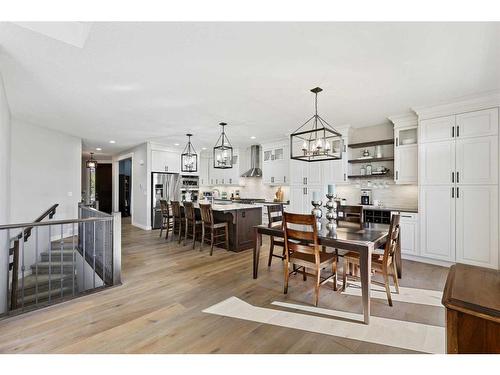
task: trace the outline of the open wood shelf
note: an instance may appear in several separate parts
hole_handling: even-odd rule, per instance
[[[381,162],[384,161],[394,161],[394,157],[381,157],[383,158],[378,158],[360,159],[356,159],[348,160],[349,163],[355,163],[353,164],[360,163]]]
[[[388,173],[382,174],[363,175],[349,175],[348,178],[369,178],[375,178],[388,177],[392,177],[392,175],[389,171]]]
[[[380,145],[389,145],[394,144],[394,139],[384,139],[386,140],[382,140],[366,142],[350,144],[347,146],[350,148],[359,148],[370,147]]]

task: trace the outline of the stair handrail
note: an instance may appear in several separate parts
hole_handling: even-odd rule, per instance
[[[19,253],[19,242],[22,238],[25,243],[29,239],[34,225],[29,225],[22,230],[19,234],[9,239],[14,242],[13,247],[9,247],[9,258],[13,255],[13,261],[9,263],[9,271],[12,270],[11,295],[11,310],[17,308],[18,277]],[[51,219],[54,217],[57,208],[59,204],[54,204],[48,209],[41,214],[32,224],[39,223],[43,221],[47,216]]]

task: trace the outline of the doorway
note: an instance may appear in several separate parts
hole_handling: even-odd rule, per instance
[[[112,211],[112,164],[99,163],[96,168],[95,181],[95,191],[96,195],[95,198],[99,203],[99,210],[110,214]]]
[[[131,174],[132,162],[132,158],[128,158],[119,161],[119,176],[118,183],[119,187],[118,192],[118,207],[122,217],[130,217],[131,215],[130,204],[131,200],[132,172]]]

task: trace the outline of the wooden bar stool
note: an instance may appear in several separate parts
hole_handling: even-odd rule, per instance
[[[228,223],[226,222],[214,223],[213,212],[211,204],[200,204],[201,217],[202,221],[202,238],[200,246],[200,250],[201,252],[204,242],[209,242],[211,246],[210,253],[211,257],[213,253],[213,247],[220,244],[224,243],[226,250],[229,250],[229,242]],[[222,237],[225,239],[219,241],[217,240]]]
[[[281,228],[283,227],[283,204],[278,204],[274,205],[267,205],[268,224],[269,228],[277,226]],[[284,240],[270,236],[270,248],[268,262],[268,267],[270,267],[272,262],[272,258],[276,257],[282,260],[286,259],[285,258],[285,245]],[[276,246],[282,247],[282,254],[278,255],[274,254],[274,247]]]
[[[170,207],[167,201],[165,200],[160,200],[160,208],[162,216],[162,220],[160,229],[160,233],[159,237],[161,238],[163,230],[166,230],[166,234],[165,238],[167,241],[168,237],[169,231],[173,231],[173,221],[172,214],[170,211]]]
[[[185,231],[184,246],[186,244],[188,237],[193,239],[193,249],[195,248],[196,234],[201,233],[202,227],[202,220],[197,220],[196,216],[196,212],[194,206],[192,202],[184,202],[183,207],[184,205],[185,219]]]
[[[290,274],[296,273],[301,267],[304,276],[309,275],[314,276],[315,280],[315,297],[314,304],[318,307],[320,286],[333,277],[333,288],[335,288],[336,282],[337,260],[336,254],[322,251],[322,246],[318,244],[318,235],[316,219],[314,215],[310,215],[296,214],[283,212],[283,220],[286,255],[284,267],[284,276],[285,280],[284,287],[284,293],[287,294],[288,290],[288,283]],[[332,274],[325,278],[321,278],[321,269],[331,267]],[[291,272],[289,268],[289,264],[299,266]],[[307,268],[313,269],[315,273],[306,273]]]
[[[183,212],[181,208],[180,203],[179,201],[171,201],[172,210],[173,216],[173,221],[172,240],[174,239],[174,235],[178,233],[178,242],[180,245],[183,229],[185,225],[185,220]]]
[[[396,266],[395,255],[397,244],[399,240],[400,230],[400,215],[394,214],[392,217],[387,240],[384,249],[383,255],[377,254],[372,254],[371,267],[372,265],[372,272],[377,271],[382,273],[386,292],[389,305],[392,306],[392,301],[389,280],[389,275],[392,275],[396,290],[399,294],[399,286]],[[344,255],[343,278],[343,290],[345,291],[347,284],[347,270],[350,264],[354,264],[359,266],[359,254],[354,252],[349,252]]]

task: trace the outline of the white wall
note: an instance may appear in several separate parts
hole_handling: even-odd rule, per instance
[[[132,225],[136,226],[142,229],[151,230],[151,146],[147,143],[143,143],[113,158],[113,193],[114,211],[118,211],[118,182],[119,168],[118,161],[127,158],[132,158],[132,170],[131,199]]]
[[[9,222],[10,206],[10,156],[11,123],[10,112],[4,88],[2,77],[0,73],[0,224],[6,224]],[[6,231],[0,231],[0,275],[5,275],[8,265],[8,244]],[[7,308],[7,296],[6,292],[7,288],[6,281],[6,277],[0,277],[0,313],[5,312]]]

